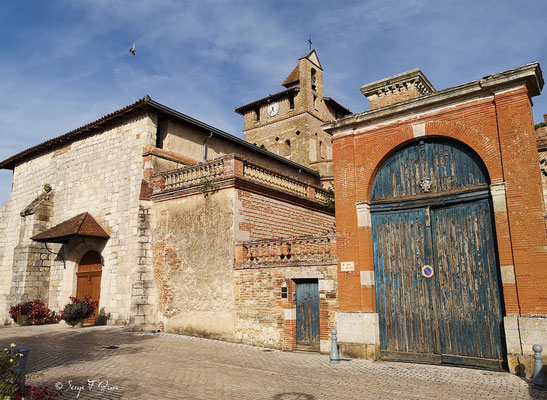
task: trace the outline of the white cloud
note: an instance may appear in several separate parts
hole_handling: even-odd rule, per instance
[[[66,1],[59,3],[44,3],[36,23],[24,25],[12,21],[27,21],[35,7],[0,4],[0,120],[2,124],[0,158],[6,158],[14,153],[78,127],[126,105],[148,93],[156,100],[231,133],[241,135],[242,117],[232,112],[235,107],[282,89],[280,84],[296,65],[297,59],[307,48],[307,38],[310,33],[324,68],[325,92],[355,112],[366,110],[367,103],[359,91],[360,85],[416,67],[421,68],[439,90],[538,59],[547,65],[547,45],[544,25],[539,17],[547,13],[547,4],[531,0],[519,2],[477,1],[390,0],[333,2],[329,1],[201,1],[137,0],[129,2],[100,0]],[[0,172],[0,203],[7,198],[11,173]],[[536,119],[547,111],[547,99],[534,98]],[[131,56],[128,49],[135,42],[137,55]]]

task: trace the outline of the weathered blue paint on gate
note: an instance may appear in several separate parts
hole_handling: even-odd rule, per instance
[[[456,363],[496,367],[500,365],[504,357],[500,330],[503,318],[500,298],[494,234],[488,188],[488,178],[484,165],[475,153],[455,141],[423,140],[412,144],[391,156],[381,168],[374,182],[371,203],[373,243],[377,310],[379,314],[381,351],[384,358],[394,358]],[[435,273],[429,278],[424,277],[421,272],[424,265],[431,265]]]
[[[380,322],[380,332],[381,350],[397,352],[431,354],[435,352],[435,334],[434,317],[431,313],[433,306],[431,302],[431,282],[420,274],[422,266],[430,263],[431,258],[429,242],[429,231],[426,225],[424,208],[397,212],[377,213],[373,214],[373,243],[376,284],[376,299]]]
[[[419,195],[426,193],[439,193],[488,184],[486,168],[476,154],[463,145],[456,142],[438,141],[420,141],[413,143],[391,156],[382,166],[375,179],[372,191],[372,200],[384,200]],[[430,185],[429,189],[423,191],[426,186]]]
[[[320,340],[319,300],[318,282],[317,279],[303,279],[296,281],[296,318],[297,340],[297,346],[307,348],[314,350],[319,350]]]
[[[488,199],[484,200],[453,206],[434,209],[431,215],[434,259],[438,272],[435,294],[441,316],[439,320],[439,331],[441,339],[441,354],[490,359],[503,359],[500,327],[503,320],[499,295],[499,291],[490,207]]]

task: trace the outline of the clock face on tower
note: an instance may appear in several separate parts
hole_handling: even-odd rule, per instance
[[[279,106],[277,102],[276,102],[269,104],[267,110],[268,115],[271,117],[275,116],[278,112],[279,110]]]

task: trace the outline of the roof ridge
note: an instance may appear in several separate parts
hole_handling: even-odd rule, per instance
[[[153,101],[147,93],[144,97],[136,101],[131,104],[103,116],[98,119],[66,133],[31,147],[16,154],[0,162],[0,169],[14,169],[16,161],[49,146],[63,143],[63,142],[71,140],[73,137],[96,128],[101,124],[109,121],[124,113],[129,112],[141,105],[148,104],[148,101]]]
[[[83,215],[83,217],[77,229],[76,230],[77,233],[80,233],[81,231],[81,229],[86,220],[89,215],[88,211],[83,213],[79,215]]]

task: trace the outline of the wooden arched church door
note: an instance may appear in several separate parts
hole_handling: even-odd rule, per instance
[[[101,255],[95,251],[89,250],[81,259],[78,267],[77,278],[77,292],[76,296],[78,299],[82,299],[87,296],[89,296],[94,300],[98,302],[100,299],[100,293],[102,270]],[[84,322],[88,323],[94,323],[98,315],[98,308],[93,315]]]
[[[438,363],[442,362],[500,368],[504,358],[501,328],[503,319],[499,285],[497,254],[489,191],[489,178],[484,164],[472,150],[455,141],[426,139],[413,143],[392,155],[381,167],[373,183],[371,205],[377,313],[379,312],[381,352],[383,359],[402,359]]]

